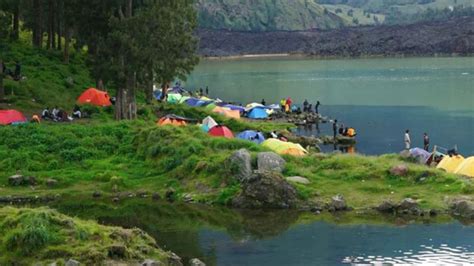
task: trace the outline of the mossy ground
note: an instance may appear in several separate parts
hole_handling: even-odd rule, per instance
[[[42,262],[55,262],[62,263],[69,258],[77,260],[86,265],[98,265],[108,261],[112,263],[122,261],[139,263],[145,259],[154,259],[167,264],[170,255],[158,248],[154,239],[139,229],[125,229],[100,225],[95,222],[82,220],[64,215],[48,208],[21,208],[5,207],[0,209],[0,264],[26,264]]]

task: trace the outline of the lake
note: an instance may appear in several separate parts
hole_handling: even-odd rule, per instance
[[[432,224],[422,221],[414,222],[391,216],[368,217],[372,220],[357,220],[353,214],[341,214],[333,216],[329,214],[317,215],[292,211],[239,211],[223,208],[189,204],[154,203],[142,201],[129,201],[115,207],[103,205],[76,202],[63,203],[56,207],[62,212],[83,218],[95,219],[104,224],[117,225],[129,228],[136,227],[143,229],[155,238],[159,245],[178,254],[186,262],[195,257],[199,258],[209,265],[340,265],[363,263],[418,264],[445,265],[474,263],[474,227],[465,225],[453,220],[439,219],[444,223]],[[362,224],[370,221],[374,224]]]
[[[465,155],[474,155],[474,143],[472,134],[474,133],[474,57],[454,58],[441,58],[346,59],[324,60],[293,58],[256,59],[228,60],[204,60],[189,77],[185,87],[192,90],[209,86],[210,96],[243,103],[260,102],[263,98],[268,103],[278,103],[280,99],[291,96],[294,102],[302,104],[305,99],[314,104],[318,99],[322,104],[319,112],[331,118],[336,118],[347,126],[355,127],[358,133],[356,150],[360,153],[371,154],[394,153],[403,149],[403,134],[406,129],[410,129],[414,146],[422,146],[422,136],[425,131],[430,135],[432,145],[451,148],[457,145],[459,151]],[[298,133],[305,135],[317,135],[316,129],[299,128]],[[331,128],[329,124],[320,125],[321,134],[331,135]],[[328,152],[333,147],[324,147]]]

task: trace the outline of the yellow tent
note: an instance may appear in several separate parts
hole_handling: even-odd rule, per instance
[[[461,163],[455,171],[456,174],[472,177],[474,178],[474,156],[466,159]]]
[[[464,161],[464,157],[460,155],[449,157],[451,156],[445,156],[437,166],[438,169],[442,169],[449,173],[454,173],[460,164]]]
[[[289,142],[284,142],[277,139],[266,139],[262,144],[262,146],[266,147],[280,154],[286,154],[296,156],[303,156],[308,153],[300,144],[297,144]]]

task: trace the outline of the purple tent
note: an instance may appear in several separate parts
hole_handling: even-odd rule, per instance
[[[423,149],[419,148],[414,148],[410,150],[410,156],[412,157],[421,159],[424,162],[422,163],[426,163],[432,154],[428,152]]]
[[[228,104],[223,106],[225,107],[235,111],[236,110],[237,110],[242,113],[245,111],[245,108],[241,106],[231,105],[232,104]]]

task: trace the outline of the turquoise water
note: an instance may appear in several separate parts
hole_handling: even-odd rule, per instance
[[[403,133],[406,128],[412,130],[412,138],[416,146],[422,146],[422,133],[427,132],[431,137],[432,143],[447,148],[457,145],[460,151],[467,155],[474,154],[474,143],[472,136],[474,129],[474,58],[416,58],[325,60],[299,59],[255,59],[220,61],[203,61],[189,77],[185,87],[192,89],[209,86],[211,96],[244,103],[259,102],[263,99],[268,103],[277,103],[279,99],[291,96],[296,103],[301,103],[307,98],[312,104],[318,100],[322,102],[321,114],[337,119],[347,125],[355,127],[359,131],[357,150],[362,153],[375,154],[400,151],[403,147]],[[300,133],[309,135],[317,134],[315,129],[310,130],[300,129]],[[329,125],[321,125],[322,133],[329,133]]]

